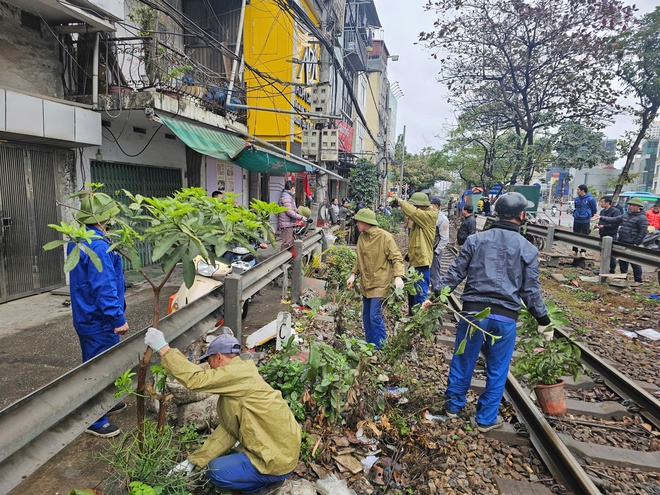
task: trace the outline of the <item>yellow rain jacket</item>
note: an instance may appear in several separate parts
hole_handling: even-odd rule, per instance
[[[408,250],[409,266],[416,267],[431,266],[433,258],[433,246],[435,235],[435,231],[438,213],[434,208],[430,207],[425,210],[420,209],[405,200],[399,200],[399,204],[406,216],[415,224],[410,228]]]
[[[301,428],[279,391],[275,390],[262,379],[253,360],[243,360],[238,356],[225,365],[214,370],[203,368],[188,361],[178,349],[170,349],[162,357],[162,365],[180,382],[190,390],[218,394],[217,410],[220,423],[200,449],[187,459],[198,467],[204,467],[213,459],[227,452],[238,440],[240,444],[236,449],[245,453],[253,465],[260,473],[279,476],[290,472],[297,466],[301,444]]]
[[[395,277],[404,277],[404,267],[402,255],[390,233],[378,227],[374,226],[367,231],[361,233],[358,239],[357,248],[357,261],[351,272],[361,277],[360,292],[365,298],[387,297],[389,286]]]

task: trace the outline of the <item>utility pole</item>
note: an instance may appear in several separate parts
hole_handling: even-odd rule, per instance
[[[406,199],[404,198],[403,189],[404,172],[405,152],[405,143],[406,127],[404,124],[403,130],[401,147],[402,153],[401,157],[400,174],[400,182],[399,180],[400,187],[399,194],[400,192],[400,197]]]

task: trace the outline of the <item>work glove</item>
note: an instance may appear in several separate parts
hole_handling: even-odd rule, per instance
[[[395,277],[394,282],[395,288],[398,290],[403,290],[404,286],[404,283],[401,277]]]
[[[159,330],[153,327],[150,327],[147,332],[144,340],[145,344],[151,348],[154,352],[158,352],[162,348],[168,344],[165,339],[163,333]]]
[[[352,288],[354,284],[355,278],[355,274],[351,274],[351,276],[347,279],[346,283],[349,288]]]
[[[190,476],[195,467],[195,465],[188,460],[184,460],[173,468],[167,473],[167,476],[170,476],[181,473],[184,473],[186,477]]]
[[[424,309],[431,305],[432,303],[432,301],[428,299],[422,303],[421,308]]]
[[[306,222],[307,222],[308,219],[306,218],[308,217],[302,216],[301,217],[301,221]]]
[[[539,325],[538,328],[539,333],[543,334],[544,337],[546,341],[552,341],[554,337],[554,329],[549,325]]]

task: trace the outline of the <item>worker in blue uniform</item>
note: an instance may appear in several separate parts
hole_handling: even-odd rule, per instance
[[[540,332],[548,332],[547,338],[551,338],[550,320],[541,293],[538,270],[538,250],[519,233],[520,226],[524,224],[528,202],[522,194],[514,192],[502,195],[495,204],[495,212],[499,219],[487,230],[467,237],[459,254],[439,283],[439,287],[449,287],[452,291],[465,279],[466,283],[462,296],[462,313],[467,319],[489,307],[490,315],[476,324],[484,330],[499,337],[494,342],[478,330],[470,337],[468,323],[462,319],[458,325],[455,343],[455,352],[451,362],[446,392],[445,412],[448,417],[456,417],[466,405],[466,394],[470,386],[475,365],[482,347],[486,360],[486,386],[478,401],[475,418],[479,431],[485,432],[501,426],[498,413],[515,344],[516,324],[522,301],[538,322]],[[457,354],[460,343],[467,335],[467,342],[463,353]]]
[[[120,342],[120,336],[125,335],[129,328],[125,318],[125,287],[121,256],[115,251],[107,252],[111,242],[106,236],[106,223],[120,211],[115,201],[104,193],[91,193],[82,198],[80,210],[75,218],[94,233],[95,237],[88,246],[98,257],[103,268],[100,272],[85,251],[80,249],[80,260],[70,273],[70,289],[73,324],[79,339],[82,352],[82,362],[87,361]],[[113,437],[121,433],[120,429],[108,421],[106,414],[86,429],[86,432],[101,437]],[[108,414],[119,412],[127,407],[125,403],[120,402],[111,409]],[[76,246],[75,242],[69,242],[66,252],[70,255]]]

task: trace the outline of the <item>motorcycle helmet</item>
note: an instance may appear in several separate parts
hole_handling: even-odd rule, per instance
[[[310,218],[311,216],[311,209],[305,206],[300,206],[302,207],[298,208],[298,213],[303,216],[307,218]]]
[[[498,216],[503,219],[509,219],[517,217],[520,213],[530,207],[535,206],[532,202],[527,200],[522,194],[515,192],[508,192],[499,197],[495,203],[495,211]]]

